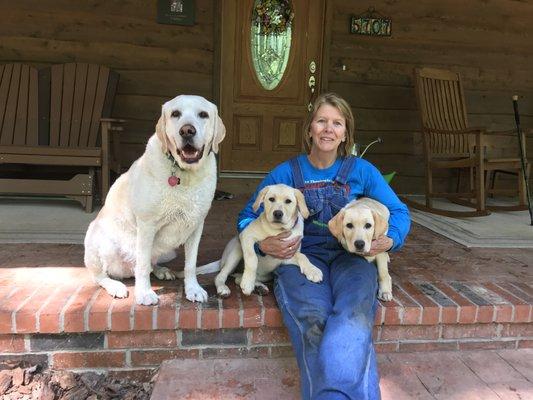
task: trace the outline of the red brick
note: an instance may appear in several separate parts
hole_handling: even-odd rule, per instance
[[[295,357],[295,355],[292,346],[286,346],[283,345],[279,346],[271,346],[270,349],[270,357],[272,358],[287,357]]]
[[[399,348],[399,346],[398,342],[387,342],[383,343],[379,342],[374,344],[375,351],[378,353],[386,353],[397,352]]]
[[[0,333],[12,333],[12,315],[13,311],[17,309],[24,301],[28,300],[39,290],[34,287],[22,287],[13,293],[10,297],[5,299],[0,308]]]
[[[502,297],[514,305],[514,314],[513,321],[509,322],[529,322],[530,316],[531,305],[528,304],[508,291],[497,285],[493,283],[486,283],[485,286]]]
[[[441,310],[441,323],[444,324],[448,324],[457,323],[458,319],[458,315],[459,309],[457,306],[448,306],[446,307],[442,307]]]
[[[517,349],[518,348],[533,348],[533,340],[530,340],[522,339],[517,341],[518,343]]]
[[[85,331],[84,319],[85,317],[84,312],[88,304],[99,288],[96,284],[89,286],[83,286],[81,289],[72,300],[68,306],[62,310],[62,317],[60,316],[63,320],[63,330],[66,332],[81,332]]]
[[[491,306],[479,306],[478,309],[476,317],[476,322],[479,323],[489,323],[494,321],[494,306],[490,305]]]
[[[494,306],[496,312],[495,321],[496,322],[498,323],[511,322],[513,321],[513,306],[510,304],[499,304]]]
[[[170,349],[168,350],[138,350],[131,351],[131,360],[132,366],[159,366],[163,361],[171,359],[195,359],[199,358],[199,351],[196,349],[186,350]]]
[[[515,323],[511,324],[507,324],[502,333],[502,336],[513,337],[517,337],[528,338],[533,336],[533,326],[528,323]]]
[[[52,364],[53,368],[62,368],[66,369],[77,368],[95,368],[118,367],[124,366],[125,360],[125,352],[108,352],[102,351],[100,352],[83,352],[53,353],[52,356]]]
[[[480,338],[493,338],[498,337],[498,332],[499,328],[497,324],[472,324],[470,325],[446,325],[442,326],[442,339]]]
[[[458,316],[458,322],[463,324],[467,324],[474,323],[475,321],[477,306],[465,297],[457,292],[450,286],[444,283],[440,282],[431,283],[442,292],[449,298],[459,305]]]
[[[380,340],[381,330],[382,330],[382,326],[374,326],[372,332],[372,339],[374,342]]]
[[[486,350],[505,349],[516,349],[516,341],[502,341],[492,340],[490,341],[459,341],[458,346],[460,351],[465,350],[477,350],[482,349]]]
[[[179,320],[178,327],[181,329],[194,329],[199,328],[197,318],[197,314],[200,307],[198,303],[193,303],[185,299],[180,303],[179,314]]]
[[[237,328],[241,327],[240,320],[241,307],[240,292],[240,288],[238,288],[233,284],[227,282],[228,287],[230,288],[231,292],[230,296],[222,300],[222,328]]]
[[[269,348],[265,346],[266,347],[255,347],[249,348],[245,347],[233,348],[206,348],[202,349],[202,358],[206,359],[209,358],[263,358],[268,357]]]
[[[53,294],[53,291],[41,290],[42,291],[37,291],[26,304],[15,313],[16,329],[16,333],[30,333],[37,332],[37,313],[39,310]]]
[[[269,294],[262,297],[263,301],[264,311],[265,312],[264,321],[265,326],[274,327],[279,327],[283,326],[283,320],[281,312],[278,307],[276,300],[273,294]]]
[[[420,323],[420,319],[422,314],[422,307],[415,301],[404,292],[400,285],[393,285],[393,293],[394,297],[403,307],[403,313],[401,319],[403,325],[415,325]]]
[[[66,303],[72,298],[76,291],[76,289],[72,287],[63,287],[56,291],[44,308],[40,312],[38,317],[39,319],[40,333],[57,333],[61,332],[62,328],[60,325],[60,315]]]
[[[88,305],[88,325],[89,331],[104,331],[110,329],[110,325],[108,321],[108,314],[109,308],[113,302],[113,298],[102,288],[100,288],[96,298],[92,305]],[[132,296],[132,292],[128,295]]]
[[[111,306],[111,330],[116,331],[128,331],[132,329],[132,324],[131,317],[135,303],[135,297],[133,294],[125,298],[120,299],[118,298],[113,299]]]
[[[107,338],[108,348],[137,348],[141,347],[146,348],[174,347],[177,345],[176,332],[172,330],[165,330],[163,331],[145,331],[123,332],[107,332]]]
[[[439,351],[450,351],[458,349],[458,342],[454,341],[449,342],[433,341],[428,342],[399,342],[399,352],[416,352]]]
[[[413,326],[384,326],[381,332],[380,341],[386,342],[386,341],[409,340],[435,340],[439,338],[439,326],[411,325]]]
[[[181,293],[181,289],[178,291],[172,290],[168,290],[167,291],[165,287],[162,292],[159,296],[159,302],[157,306],[157,329],[177,329],[176,311],[178,304],[180,300]]]
[[[288,332],[286,328],[272,328],[263,327],[256,329],[252,329],[252,344],[264,344],[285,343],[289,343],[290,341]]]
[[[0,353],[16,353],[25,351],[25,343],[23,335],[0,335]]]
[[[384,308],[382,304],[378,301],[374,323],[374,325],[382,325],[383,323],[384,312]]]
[[[394,300],[384,303],[382,303],[383,307],[384,317],[384,325],[399,325],[402,321],[401,317],[403,312],[403,309],[400,304]]]
[[[111,369],[107,371],[107,375],[112,378],[121,380],[141,382],[150,382],[157,370],[153,368],[148,368],[144,369],[121,369],[115,370]]]
[[[262,315],[261,317],[262,308],[257,295],[253,294],[249,296],[242,295],[243,313],[243,328],[258,327],[262,325]]]
[[[201,319],[201,329],[215,329],[222,328],[219,323],[219,319],[218,298],[217,300],[217,308],[211,307],[205,307],[205,303],[202,304]]]
[[[423,307],[421,323],[423,325],[434,325],[439,323],[440,315],[440,307],[414,285],[410,282],[402,282],[402,286],[409,296],[416,300]]]
[[[507,282],[502,282],[497,284],[512,294],[517,297],[524,302],[528,304],[533,304],[533,295],[529,291],[529,287],[525,285],[522,285],[518,283],[514,282],[512,284]]]
[[[153,322],[152,322],[154,310],[157,306],[147,306],[134,304],[133,307],[134,318],[133,329],[142,331],[149,330],[153,330]]]

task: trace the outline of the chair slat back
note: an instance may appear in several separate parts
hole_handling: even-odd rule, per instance
[[[39,132],[38,127],[39,123],[38,106],[38,72],[36,68],[23,64],[6,64],[0,66],[0,144],[5,145],[30,145],[34,146],[39,144]]]
[[[468,124],[464,94],[459,74],[451,71],[429,68],[417,68],[415,72],[415,86],[425,140],[434,154],[451,157],[468,155],[472,145],[473,145],[471,135],[467,134],[460,135],[454,134],[437,134],[431,132],[436,130],[445,131],[454,131],[468,129]]]
[[[95,147],[99,145],[99,139],[100,119],[111,116],[111,109],[118,79],[114,79],[116,74],[111,72],[109,68],[99,65],[80,63],[71,63],[67,64],[55,65],[51,67],[51,93],[50,116],[50,145],[62,147]]]

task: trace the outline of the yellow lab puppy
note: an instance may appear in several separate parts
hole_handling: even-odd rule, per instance
[[[302,273],[312,282],[320,282],[322,278],[322,271],[311,263],[307,257],[298,250],[291,259],[278,259],[268,255],[258,257],[254,249],[254,244],[268,237],[277,235],[283,232],[292,232],[286,240],[290,240],[297,236],[303,236],[303,221],[309,214],[303,194],[298,190],[283,184],[267,186],[260,191],[253,206],[254,211],[257,211],[261,204],[264,203],[264,211],[237,236],[230,240],[223,253],[220,264],[221,269],[215,280],[218,294],[222,296],[230,295],[230,290],[225,283],[229,275],[234,271],[240,260],[244,258],[244,272],[241,278],[236,279],[245,295],[250,295],[255,287],[269,291],[262,283],[271,279],[271,273],[281,264],[295,264],[299,266]]]
[[[360,198],[349,203],[333,218],[329,221],[328,226],[331,232],[348,252],[358,254],[364,256],[368,261],[376,263],[378,269],[379,283],[379,289],[378,296],[381,300],[388,301],[392,300],[392,281],[388,271],[389,256],[387,252],[380,253],[375,256],[365,256],[370,250],[372,240],[386,234],[388,229],[388,221],[390,214],[389,210],[384,205],[377,201],[369,198]]]

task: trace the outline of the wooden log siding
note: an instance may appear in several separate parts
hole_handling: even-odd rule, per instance
[[[511,96],[516,93],[521,96],[520,105],[522,127],[533,127],[533,28],[530,23],[533,16],[533,3],[519,3],[509,0],[487,3],[481,0],[466,2],[456,0],[440,2],[426,0],[408,3],[381,1],[335,0],[333,5],[329,59],[328,89],[339,93],[349,101],[355,114],[357,142],[367,143],[379,136],[384,139],[384,143],[373,147],[366,157],[385,172],[395,170],[400,174],[393,180],[393,187],[401,193],[420,193],[424,188],[423,173],[422,140],[419,131],[419,119],[413,85],[413,67],[423,65],[458,70],[463,78],[469,122],[471,126],[485,126],[489,129],[515,129]],[[349,21],[352,14],[362,13],[371,6],[392,19],[392,36],[388,38],[358,36],[349,33]],[[533,158],[533,136],[528,135],[528,157]],[[441,185],[448,184],[446,175],[438,179]]]
[[[113,118],[125,118],[128,122],[121,140],[127,151],[121,151],[122,165],[128,167],[143,151],[148,137],[152,134],[161,110],[161,104],[179,94],[197,94],[213,100],[214,34],[215,0],[195,0],[195,26],[162,25],[156,22],[157,7],[155,1],[133,0],[125,2],[115,0],[96,3],[84,2],[77,4],[64,0],[31,0],[16,3],[0,2],[0,13],[3,17],[0,29],[0,63],[17,62],[29,63],[38,67],[73,61],[95,63],[105,65],[119,73],[120,80],[113,111]]]
[[[421,192],[423,187],[422,146],[413,85],[413,67],[425,65],[458,70],[462,75],[471,126],[486,126],[491,129],[512,129],[514,125],[511,97],[515,92],[521,96],[520,108],[523,127],[533,127],[533,25],[533,3],[502,0],[497,2],[446,0],[439,2],[424,0],[409,3],[380,0],[331,0],[332,13],[330,39],[328,45],[328,87],[349,99],[355,113],[358,141],[367,143],[380,135],[385,142],[372,148],[366,157],[384,171],[396,170],[400,174],[392,181],[395,189],[403,193]],[[21,2],[1,2],[0,13],[4,16],[0,30],[0,63],[25,62],[39,67],[68,61],[88,62],[106,65],[121,74],[112,117],[128,119],[121,150],[122,164],[127,166],[143,152],[146,140],[152,133],[163,102],[180,93],[198,94],[213,100],[216,86],[215,55],[217,43],[214,32],[217,18],[215,0],[196,0],[196,22],[193,27],[156,24],[156,2],[139,1],[73,2],[69,0],[26,0]],[[350,15],[364,12],[371,6],[393,20],[392,36],[386,39],[349,34]],[[528,153],[533,158],[533,136],[528,138]],[[439,181],[447,183],[445,175]]]

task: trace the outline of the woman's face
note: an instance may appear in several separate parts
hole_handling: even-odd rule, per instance
[[[329,104],[323,104],[316,112],[311,122],[309,135],[312,137],[312,147],[313,151],[326,152],[324,153],[336,152],[340,144],[346,140],[346,122],[341,112],[335,107]]]

